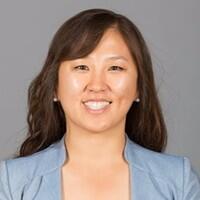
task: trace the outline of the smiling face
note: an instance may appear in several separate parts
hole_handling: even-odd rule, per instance
[[[105,131],[111,131],[117,128],[118,129],[125,130],[125,123],[126,115],[134,100],[138,97],[137,92],[137,70],[128,48],[119,32],[113,28],[109,28],[104,34],[97,47],[86,57],[68,61],[65,61],[61,63],[58,74],[58,80],[57,97],[61,104],[65,114],[68,131],[79,130],[98,133]]]

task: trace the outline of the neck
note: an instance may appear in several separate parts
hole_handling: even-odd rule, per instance
[[[74,131],[68,131],[65,135],[65,142],[67,150],[69,162],[90,166],[96,166],[100,167],[110,165],[124,161],[123,154],[125,143],[125,133],[122,131],[112,131],[100,133],[90,133],[78,130]]]

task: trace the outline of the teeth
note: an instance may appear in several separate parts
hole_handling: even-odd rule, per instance
[[[109,102],[105,101],[99,102],[90,101],[83,103],[89,108],[93,110],[98,110],[103,108],[110,104]]]

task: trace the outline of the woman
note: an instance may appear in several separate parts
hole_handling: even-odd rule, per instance
[[[176,156],[167,155],[163,153],[167,139],[166,129],[155,87],[150,55],[142,35],[134,24],[124,16],[105,9],[91,9],[79,13],[64,23],[55,34],[42,70],[30,85],[28,96],[29,113],[27,118],[29,127],[27,139],[22,144],[18,158],[2,161],[0,169],[0,199],[19,200],[68,199],[85,200],[97,199],[121,200],[136,199],[144,200],[149,199],[160,200],[168,199],[200,200],[200,181],[192,169],[188,159]]]

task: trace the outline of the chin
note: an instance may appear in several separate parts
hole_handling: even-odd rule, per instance
[[[85,130],[88,132],[90,132],[96,134],[100,134],[101,133],[109,130],[109,127],[99,127],[95,126],[97,127],[88,127],[86,128],[85,126]]]

